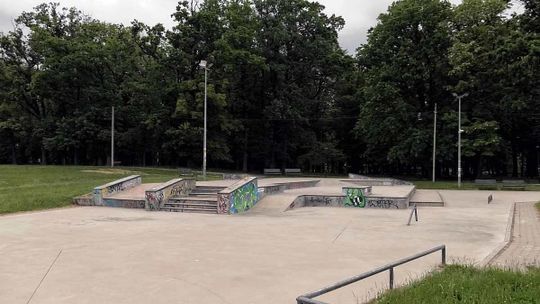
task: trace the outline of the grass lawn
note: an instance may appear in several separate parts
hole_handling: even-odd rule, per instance
[[[61,166],[30,166],[0,165],[0,214],[60,207],[70,205],[73,197],[90,192],[95,187],[126,176],[137,174],[142,175],[143,182],[162,182],[179,177],[177,169],[145,168],[127,168],[121,167],[112,169],[105,167]],[[208,176],[213,179],[217,176]]]
[[[416,180],[412,181],[417,188],[418,189],[436,189],[453,190],[458,190],[457,181],[436,181],[434,184],[432,181],[422,180]],[[464,190],[476,190],[478,189],[476,185],[472,182],[462,182],[462,186],[461,189]]]
[[[457,181],[437,181],[434,183],[430,181],[424,180],[414,180],[413,182],[418,189],[431,189],[454,190],[458,190]],[[466,181],[462,183],[461,190],[478,190],[478,186],[474,182]],[[527,184],[525,190],[530,191],[540,191],[540,184]],[[501,188],[500,182],[498,187]]]
[[[451,303],[470,303],[481,304],[510,303],[514,304],[521,303],[540,303],[540,269],[535,268],[525,272],[516,272],[490,268],[480,269],[468,266],[449,265],[442,271],[433,274],[423,280],[404,287],[387,292],[372,303],[381,304],[436,303],[440,304]]]

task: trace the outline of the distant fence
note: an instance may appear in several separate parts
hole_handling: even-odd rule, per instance
[[[327,304],[327,303],[312,299],[314,298],[338,289],[359,281],[388,270],[389,272],[389,288],[394,289],[394,268],[438,251],[441,251],[441,260],[442,266],[446,264],[446,245],[441,245],[406,258],[394,262],[345,280],[341,281],[329,286],[313,292],[300,296],[296,300],[298,304]]]

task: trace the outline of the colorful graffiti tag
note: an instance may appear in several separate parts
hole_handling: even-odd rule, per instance
[[[363,189],[355,188],[348,188],[346,191],[346,196],[344,200],[344,206],[348,206],[353,207],[362,208],[366,207],[366,198],[362,190]]]
[[[134,187],[140,184],[142,180],[140,176],[127,180],[123,181],[107,187],[102,191],[102,195],[105,196],[109,195],[129,189]]]
[[[145,207],[149,210],[159,210],[161,207],[164,198],[164,194],[162,190],[161,190],[153,192],[147,191],[145,195],[146,197],[147,207]]]
[[[244,212],[250,209],[255,205],[258,200],[258,190],[256,184],[252,182],[246,184],[239,188],[231,194],[230,207],[230,213],[232,214],[237,213]]]
[[[176,179],[165,183],[161,189],[155,189],[147,190],[145,194],[146,204],[146,210],[158,210],[172,197],[179,197],[188,195],[195,187],[195,180],[189,179]]]
[[[229,199],[230,194],[218,194],[217,200],[218,206],[218,213],[220,214],[224,214],[228,213],[229,207],[228,205]]]

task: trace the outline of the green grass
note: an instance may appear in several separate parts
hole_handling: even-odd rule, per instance
[[[473,182],[465,181],[467,182],[462,182],[462,187],[458,188],[456,181],[436,181],[434,184],[432,181],[422,180],[414,180],[410,182],[413,182],[417,189],[431,189],[454,190],[479,190],[479,187]],[[540,184],[529,184],[525,186],[525,190],[530,191],[540,191]],[[496,187],[501,190],[501,184],[499,183]],[[496,189],[484,189],[487,190],[498,190]],[[506,188],[505,191],[509,191]]]
[[[418,190],[419,189],[438,189],[451,190],[455,190],[459,189],[456,181],[436,181],[434,184],[432,181],[420,180],[414,180],[416,181],[412,181]],[[462,182],[462,186],[461,189],[464,190],[476,190],[478,189],[476,185],[472,182]]]
[[[540,202],[536,203],[535,205],[539,212],[540,212]]]
[[[0,165],[0,214],[60,207],[70,205],[73,197],[90,192],[95,187],[126,176],[137,174],[142,175],[143,183],[162,182],[178,177],[178,171],[174,169],[148,168],[129,168],[121,167],[112,169],[104,167],[60,166],[28,166]],[[219,176],[210,175],[209,179],[215,179]]]
[[[385,293],[372,303],[382,304],[433,303],[441,304],[450,303],[470,303],[481,304],[510,303],[514,304],[521,303],[540,303],[540,269],[532,268],[525,272],[517,272],[488,268],[482,269],[466,266],[450,265],[440,272],[436,272],[425,279],[402,288],[396,289]]]

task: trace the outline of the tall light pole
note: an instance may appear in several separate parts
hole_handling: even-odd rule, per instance
[[[434,184],[436,177],[436,143],[437,123],[437,103],[435,103],[434,112],[434,121],[433,140],[433,146],[432,165],[432,181]]]
[[[457,95],[456,93],[453,93],[453,95],[457,100],[458,98],[458,188],[461,188],[462,169],[461,164],[461,134],[463,131],[461,128],[461,102],[462,98],[467,97],[469,93],[465,93],[461,95]]]
[[[203,179],[207,180],[206,179],[207,154],[207,75],[208,71],[207,62],[206,60],[201,60],[199,66],[204,69],[205,75],[205,79],[204,106],[204,121],[203,142]]]
[[[114,166],[114,133],[115,117],[115,113],[114,106],[112,106],[111,117],[111,164],[110,164],[112,169]]]

